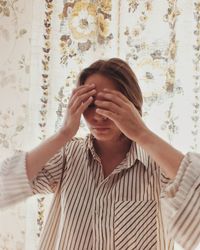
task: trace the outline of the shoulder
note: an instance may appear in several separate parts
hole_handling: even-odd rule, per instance
[[[86,138],[78,137],[73,137],[70,141],[66,143],[65,147],[65,151],[67,155],[75,155],[77,153],[81,151],[82,152],[87,150],[87,136]]]

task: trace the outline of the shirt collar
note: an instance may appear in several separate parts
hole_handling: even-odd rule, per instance
[[[126,157],[127,161],[125,165],[122,166],[123,169],[128,168],[129,168],[134,165],[134,164],[136,161],[137,160],[141,162],[146,168],[148,168],[149,162],[149,155],[145,152],[143,148],[136,143],[137,142],[132,141],[132,143],[130,149],[127,153]],[[88,134],[86,138],[86,147],[89,155],[90,154],[91,154],[95,160],[100,161],[99,157],[95,151],[93,141],[94,143],[94,137],[92,134]]]
[[[128,161],[128,165],[131,166],[135,163],[136,160],[140,161],[147,169],[149,165],[149,155],[145,152],[143,148],[135,142],[133,141],[130,148],[129,152],[127,153]]]
[[[94,136],[92,134],[88,134],[86,138],[86,147],[88,155],[88,156],[92,156],[95,160],[100,161],[99,157],[96,152],[94,148]]]

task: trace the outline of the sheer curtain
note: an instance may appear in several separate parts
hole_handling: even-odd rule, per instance
[[[119,57],[125,60],[131,65],[139,80],[144,96],[144,102],[143,117],[149,127],[169,142],[184,152],[191,151],[200,151],[200,129],[199,125],[200,109],[200,76],[199,72],[200,48],[200,1],[177,0],[111,0],[87,0],[77,1],[39,0],[35,1],[15,0],[0,1],[0,150],[1,159],[13,153],[16,149],[29,150],[54,132],[61,124],[68,98],[76,83],[77,75],[83,67],[100,58]],[[22,203],[0,212],[0,249],[27,249],[31,250],[36,248],[51,200],[51,195],[33,197]],[[87,133],[87,129],[82,119],[78,135],[83,136]]]

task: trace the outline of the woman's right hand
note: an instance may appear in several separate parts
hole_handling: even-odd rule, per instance
[[[72,138],[77,133],[78,129],[79,129],[81,116],[83,113],[92,102],[93,100],[93,96],[96,92],[94,83],[89,85],[84,85],[80,86],[73,90],[67,107],[66,114],[64,120],[64,122],[60,130],[63,133],[68,137]]]
[[[90,105],[93,100],[92,96],[96,94],[95,86],[91,85],[83,86],[78,87],[73,91],[68,104],[66,113],[63,125],[61,129],[55,134],[43,142],[38,146],[27,153],[26,160],[26,169],[28,178],[31,182],[35,176],[37,176],[47,162],[74,136],[79,128],[81,115],[85,110]]]

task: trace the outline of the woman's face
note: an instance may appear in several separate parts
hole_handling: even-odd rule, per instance
[[[121,131],[115,126],[114,122],[107,118],[97,113],[96,112],[96,106],[93,102],[86,110],[83,114],[89,129],[92,134],[96,139],[100,141],[117,140],[121,135]],[[113,90],[118,90],[112,80],[100,74],[93,74],[87,78],[84,84],[86,85],[95,84],[96,88],[96,93],[94,97],[94,101],[97,100],[101,100],[102,98],[98,97],[98,93],[102,91],[105,88]]]

